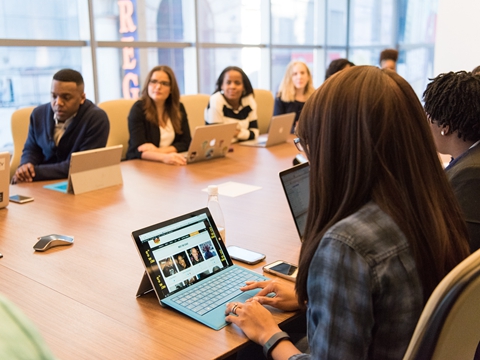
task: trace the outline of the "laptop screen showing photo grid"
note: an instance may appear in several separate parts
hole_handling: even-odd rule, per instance
[[[149,232],[135,236],[140,252],[145,263],[150,267],[149,272],[158,294],[162,299],[169,296],[186,287],[204,279],[212,274],[225,269],[232,265],[228,260],[223,251],[216,236],[207,213],[201,213],[195,216],[155,229],[149,228]]]

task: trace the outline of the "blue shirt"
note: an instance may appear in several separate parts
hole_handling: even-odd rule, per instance
[[[355,213],[339,222],[329,229],[322,239],[310,265],[307,286],[309,300],[307,314],[308,341],[312,355],[295,355],[290,359],[402,359],[422,310],[424,302],[422,285],[418,275],[416,265],[406,238],[394,221],[374,203],[370,202]]]

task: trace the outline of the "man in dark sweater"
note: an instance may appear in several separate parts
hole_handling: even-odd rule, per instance
[[[23,151],[20,164],[13,177],[12,183],[28,182],[64,178],[68,177],[69,166],[71,154],[75,152],[104,147],[106,144],[109,132],[109,121],[105,112],[85,98],[83,77],[79,72],[69,69],[64,69],[57,72],[53,77],[51,92],[51,103],[41,105],[34,109],[31,115],[28,136]]]

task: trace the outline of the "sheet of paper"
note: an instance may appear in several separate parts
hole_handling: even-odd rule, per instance
[[[222,196],[236,197],[242,195],[261,189],[261,187],[230,181],[231,182],[226,182],[218,185],[219,193]],[[201,191],[208,192],[207,187]]]

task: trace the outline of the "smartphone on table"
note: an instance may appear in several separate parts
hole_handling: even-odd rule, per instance
[[[278,276],[294,282],[295,282],[298,270],[298,266],[294,265],[285,261],[279,260],[267,265],[263,267],[264,272]]]
[[[13,195],[9,197],[9,200],[16,203],[21,203],[21,204],[33,201],[35,199],[32,197],[20,195]]]
[[[227,250],[231,258],[248,264],[254,264],[258,263],[267,257],[264,254],[260,253],[250,250],[235,246],[229,246],[228,245]]]

